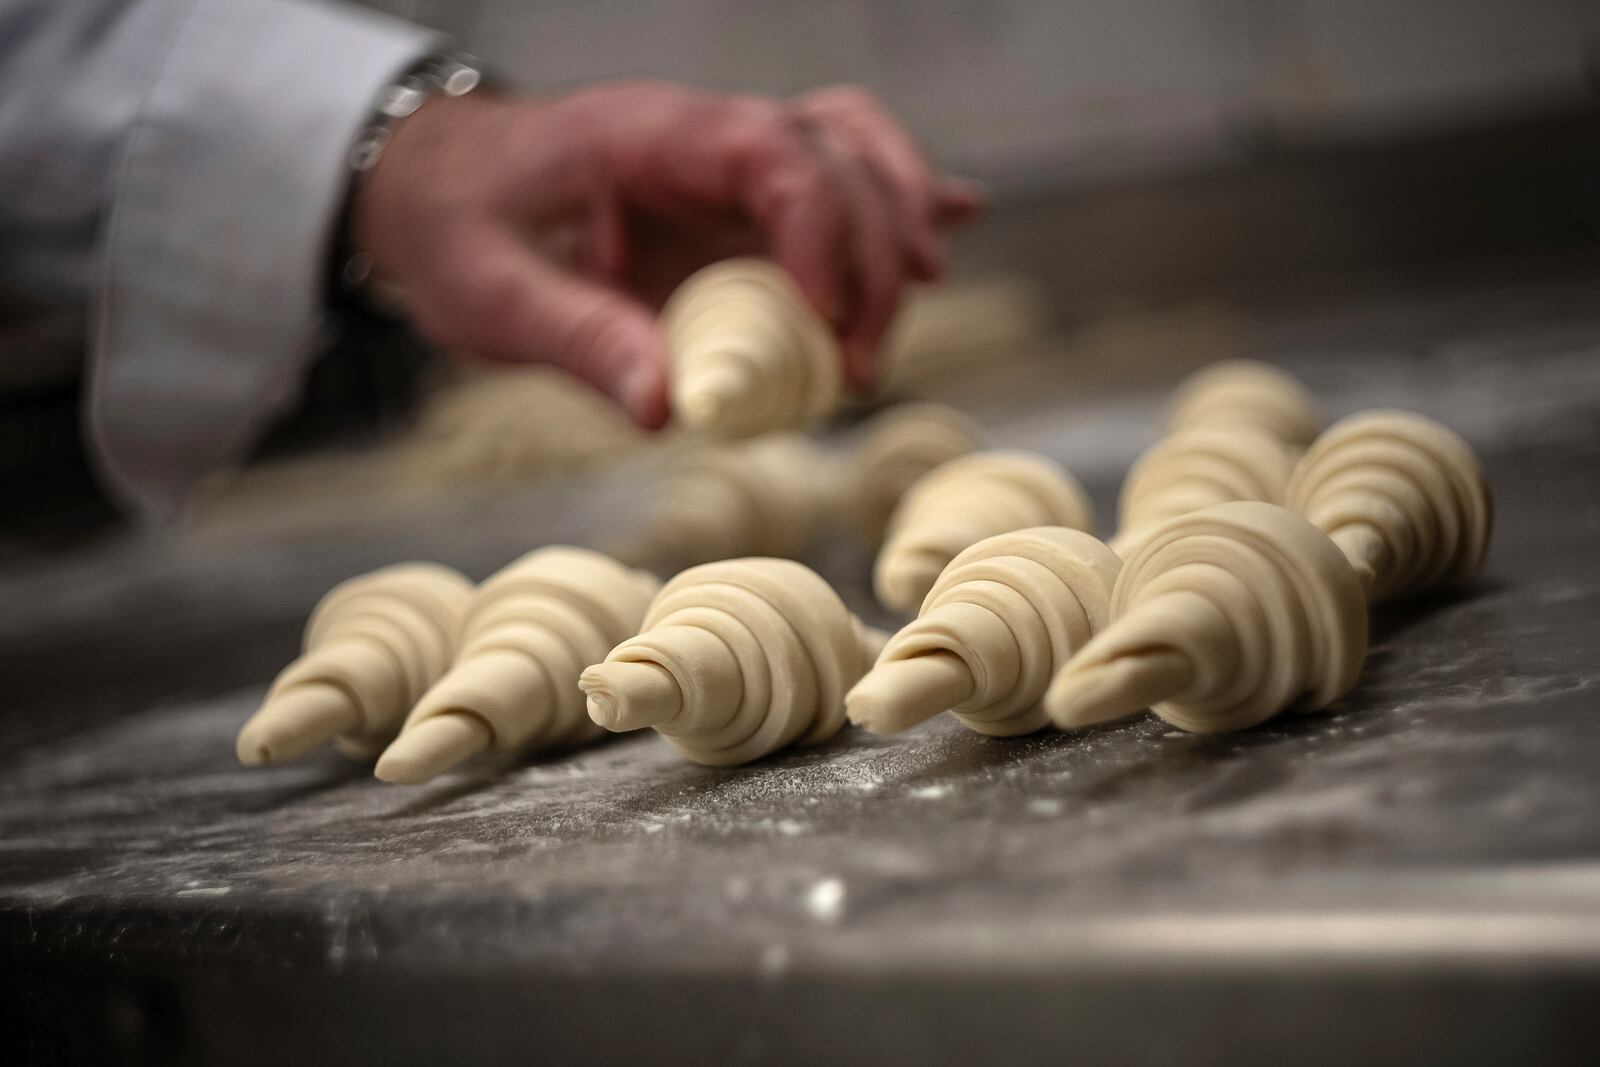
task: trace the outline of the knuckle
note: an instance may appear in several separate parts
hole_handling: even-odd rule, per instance
[[[488,355],[494,349],[501,330],[521,312],[525,295],[519,282],[514,276],[501,272],[455,275],[441,272],[439,284],[414,294],[411,307],[412,319],[425,335],[442,344],[477,349]]]
[[[737,135],[751,141],[758,141],[782,132],[783,109],[777,102],[758,96],[746,94],[730,94],[725,96],[711,97],[703,102],[704,110],[720,120]]]
[[[599,350],[607,327],[602,307],[590,304],[575,316],[569,329],[562,338],[560,347],[564,362],[570,365],[589,365]]]
[[[611,301],[597,300],[574,319],[571,329],[563,339],[558,360],[564,367],[600,384],[608,383],[616,376],[629,357],[626,345],[623,310]]]
[[[775,195],[784,204],[805,203],[809,209],[820,213],[819,222],[830,223],[837,209],[833,186],[822,167],[811,163],[799,163],[774,182]]]
[[[783,137],[799,151],[809,156],[819,156],[827,147],[837,144],[837,139],[829,136],[827,123],[815,113],[804,109],[787,108],[781,117]]]
[[[769,168],[761,181],[758,196],[761,212],[768,215],[780,215],[799,205],[803,205],[814,226],[831,230],[837,223],[840,209],[832,182],[820,161],[806,154],[796,154],[783,160],[780,165]]]
[[[781,108],[772,102],[756,97],[725,97],[706,101],[694,109],[685,128],[696,131],[696,135],[718,146],[717,150],[745,160],[757,171],[782,165],[795,154],[795,146],[789,136],[787,122]]]
[[[523,288],[519,279],[506,272],[494,272],[481,275],[462,287],[460,312],[469,323],[488,324],[503,322],[517,314],[521,308],[524,298]]]
[[[880,100],[873,92],[857,84],[844,83],[825,87],[816,91],[811,98],[815,103],[825,108],[852,112],[881,113],[885,110]]]
[[[841,102],[854,106],[872,108],[881,107],[879,99],[872,91],[860,85],[851,83],[844,83],[831,87],[833,91]]]
[[[690,87],[664,80],[644,77],[622,79],[576,90],[561,99],[579,101],[605,111],[614,112],[650,105],[689,105],[705,94]]]

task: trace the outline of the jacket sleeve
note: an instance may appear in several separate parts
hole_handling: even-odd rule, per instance
[[[89,316],[89,354],[85,378],[85,430],[104,481],[126,503],[154,518],[173,515],[208,469],[235,456],[292,400],[315,343],[332,227],[347,184],[347,153],[382,88],[407,66],[442,43],[424,30],[364,10],[299,0],[0,0],[0,280],[56,302],[81,302]]]

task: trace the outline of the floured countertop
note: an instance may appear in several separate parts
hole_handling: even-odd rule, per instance
[[[651,734],[511,767],[480,767],[416,789],[385,786],[331,752],[265,771],[236,766],[232,738],[296,643],[305,613],[328,585],[359,570],[409,557],[441,559],[478,577],[541,542],[597,543],[638,509],[638,471],[489,496],[221,520],[161,539],[124,536],[62,557],[9,557],[0,571],[0,673],[7,690],[0,783],[0,952],[12,1010],[61,1021],[52,1048],[186,1061],[313,1062],[359,1048],[372,1059],[572,1058],[961,1060],[1005,1047],[1008,1061],[1178,1056],[1201,1041],[1219,1063],[1268,1056],[1332,1063],[1403,1046],[1414,1059],[1497,1062],[1595,1049],[1600,954],[1600,299],[1557,288],[1461,293],[1253,322],[1244,354],[1272,357],[1307,379],[1334,415],[1376,404],[1413,407],[1451,423],[1482,451],[1497,500],[1497,530],[1485,576],[1466,593],[1380,615],[1364,681],[1333,713],[1278,720],[1238,735],[1191,737],[1151,717],[1074,736],[985,739],[942,720],[887,740],[849,731],[827,745],[728,770],[693,767]],[[1016,409],[976,412],[999,443],[1044,449],[1084,475],[1108,526],[1120,470],[1154,435],[1168,379],[1075,397],[1067,358]],[[864,552],[838,544],[816,562],[871,619]]]

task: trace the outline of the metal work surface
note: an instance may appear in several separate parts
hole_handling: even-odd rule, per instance
[[[1336,415],[1373,403],[1414,407],[1453,423],[1482,450],[1497,497],[1497,529],[1487,573],[1464,593],[1380,614],[1364,680],[1332,713],[1278,720],[1238,735],[1186,736],[1149,717],[1077,735],[988,740],[941,720],[889,740],[848,732],[829,744],[726,771],[689,766],[654,736],[633,736],[567,756],[458,774],[423,788],[384,787],[332,752],[266,771],[236,766],[231,739],[295,644],[304,614],[327,585],[362,568],[408,557],[441,558],[479,576],[540,542],[596,543],[636,506],[637,474],[455,503],[264,518],[157,539],[118,538],[64,557],[9,559],[0,575],[0,670],[8,702],[0,780],[0,950],[8,1007],[29,1028],[31,1048],[217,1061],[490,1057],[955,1061],[1003,1048],[1007,1061],[1100,1061],[1121,1053],[1165,1060],[1334,1062],[1394,1052],[1415,1060],[1503,1062],[1600,1054],[1600,708],[1600,478],[1600,305],[1588,286],[1469,293],[1256,322],[1250,344],[1304,376]],[[1069,382],[988,423],[998,441],[1048,450],[1084,473],[1108,522],[1120,469],[1154,433],[1168,374],[1141,391],[1071,399]],[[819,563],[864,612],[865,555],[841,545]]]

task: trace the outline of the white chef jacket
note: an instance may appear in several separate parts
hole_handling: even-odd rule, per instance
[[[83,421],[91,453],[108,489],[136,510],[157,518],[173,515],[208,469],[238,455],[289,402],[314,350],[336,215],[348,187],[348,151],[383,88],[415,61],[443,44],[429,32],[366,10],[304,0],[0,0],[0,286],[39,302],[80,306],[90,318]]]

